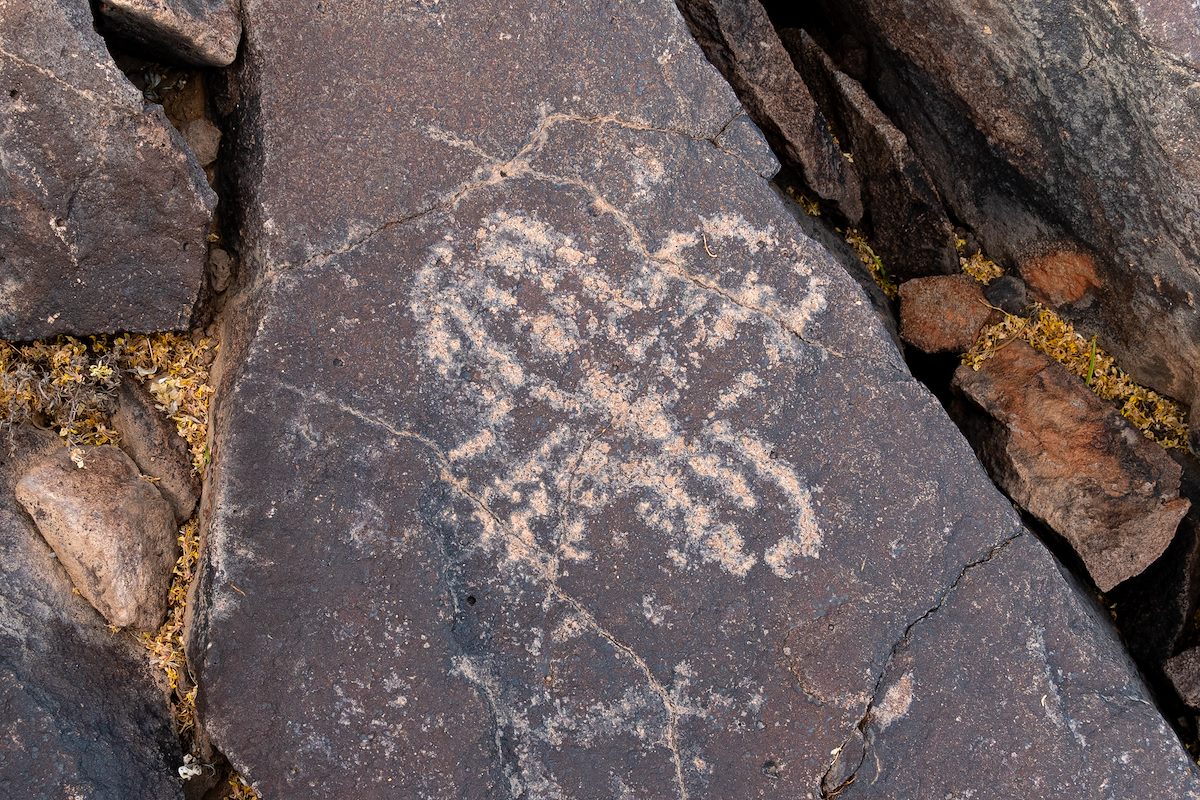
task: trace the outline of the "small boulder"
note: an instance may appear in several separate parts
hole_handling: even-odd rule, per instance
[[[1200,710],[1200,647],[1192,647],[1166,661],[1164,669],[1180,697],[1191,708]]]
[[[980,458],[999,485],[1017,503],[1063,537],[1076,552],[1099,589],[1105,592],[1147,569],[1169,546],[1190,503],[1179,496],[1182,469],[1159,446],[1148,440],[1063,366],[1019,340],[998,349],[977,371],[963,364],[955,373],[952,386],[979,412],[963,422]]]
[[[168,582],[177,556],[175,517],[170,505],[153,485],[141,477],[134,462],[116,446],[60,449],[31,467],[16,484],[16,495],[82,595],[114,626],[153,632],[161,623],[166,613]]]
[[[241,36],[241,23],[233,0],[100,0],[99,9],[105,24],[117,33],[150,47],[166,56],[201,66],[225,67],[235,60]]]
[[[1024,281],[1014,275],[1003,275],[991,282],[984,291],[984,295],[988,302],[1010,314],[1017,315],[1025,314],[1029,309],[1029,302],[1027,289]]]
[[[900,285],[899,292],[900,301],[901,337],[908,343],[927,353],[961,353],[970,349],[982,328],[987,324],[995,312],[988,306],[983,291],[977,282],[965,275],[942,275],[910,280]]]
[[[220,130],[209,120],[205,118],[198,118],[187,123],[182,130],[184,136],[201,166],[207,167],[215,162],[218,156],[221,136]]]
[[[200,487],[198,478],[193,468],[191,455],[185,440],[180,437],[174,424],[158,409],[152,396],[137,381],[125,380],[118,389],[118,404],[112,420],[114,427],[120,436],[121,446],[143,473],[158,480],[158,489],[171,504],[177,520],[181,522],[191,516],[199,497]]]

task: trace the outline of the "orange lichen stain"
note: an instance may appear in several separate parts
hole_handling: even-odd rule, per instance
[[[1055,250],[1025,261],[1020,267],[1022,277],[1038,298],[1053,306],[1060,306],[1079,302],[1092,290],[1101,285],[1097,275],[1095,262],[1090,256],[1082,252],[1070,250]]]

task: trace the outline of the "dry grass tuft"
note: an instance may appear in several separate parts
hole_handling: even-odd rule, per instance
[[[867,268],[873,279],[888,298],[893,299],[898,298],[898,286],[887,272],[882,260],[875,252],[861,232],[853,227],[844,231],[845,240],[851,247],[860,260]]]

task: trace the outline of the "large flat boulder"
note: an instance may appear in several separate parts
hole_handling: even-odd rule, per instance
[[[33,464],[63,449],[58,437],[24,428],[0,440],[0,710],[0,796],[11,798],[63,798],[165,800],[183,797],[176,769],[183,761],[163,694],[153,682],[144,653],[129,635],[109,633],[103,618],[81,597],[72,594],[72,582],[13,495],[18,478]]]
[[[0,339],[25,340],[63,333],[88,334],[126,330],[147,331],[187,328],[203,277],[209,227],[215,197],[180,134],[171,127],[160,106],[150,105],[117,68],[95,27],[87,0],[0,0],[0,238]]]
[[[1137,768],[1140,780],[1180,797],[1200,796],[1196,770],[1114,642],[1110,624],[1030,537],[934,399],[910,376],[858,286],[798,225],[762,175],[762,138],[722,135],[742,117],[732,92],[701,54],[672,3],[515,3],[325,4],[323,13],[282,0],[245,3],[247,59],[238,77],[244,288],[231,302],[214,417],[214,461],[205,495],[205,547],[188,642],[204,730],[265,797],[751,798],[819,796],[834,756],[860,729],[902,654],[925,668],[914,718],[957,727],[962,739],[946,742],[967,783],[985,789],[1004,776],[1080,796]],[[973,715],[972,701],[1045,678],[1046,666],[1011,643],[1024,630],[1076,645],[1077,679],[1061,690],[1074,715]],[[1008,550],[1018,554],[969,608],[975,615],[970,658],[987,666],[950,684],[936,674],[964,629],[949,616],[972,574]],[[1120,688],[1103,704],[1088,695],[1097,684]],[[1082,745],[1071,727],[1083,720],[1098,731]],[[1086,610],[1073,619],[1047,612],[1052,603]],[[972,733],[1000,746],[971,750]]]
[[[837,43],[847,65],[862,70],[861,77],[931,173],[954,216],[974,230],[990,255],[1019,268],[1034,298],[1057,306],[1086,332],[1100,334],[1104,345],[1136,379],[1191,405],[1200,385],[1200,272],[1200,92],[1200,25],[1193,0],[1133,0],[1121,4],[1064,0],[929,0],[826,0],[807,9],[807,21]]]

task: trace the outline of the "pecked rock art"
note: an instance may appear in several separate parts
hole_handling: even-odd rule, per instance
[[[400,20],[329,6],[326,15],[263,0],[247,3],[241,179],[250,201],[242,233],[248,284],[232,302],[205,507],[205,553],[188,644],[205,732],[266,797],[726,798],[819,796],[833,773],[857,774],[847,758],[878,707],[895,711],[888,733],[928,710],[916,665],[909,716],[889,677],[898,652],[923,656],[915,638],[955,605],[966,575],[985,575],[1008,548],[1041,553],[934,400],[909,375],[858,286],[803,233],[762,176],[765,151],[670,3],[493,10],[488,3],[442,4]],[[1082,626],[1083,670],[1125,692],[1095,711],[1088,766],[1063,779],[1083,790],[1118,774],[1113,754],[1137,738],[1138,768],[1120,766],[1120,777],[1194,793],[1196,773],[1128,663],[1106,657],[1111,636],[1098,615]],[[1088,603],[1043,557],[989,582],[982,613],[1045,629],[1052,644],[1063,622],[1040,611],[1046,597]],[[1061,751],[1022,747],[1021,741],[1074,742],[1055,720],[982,721],[1013,758],[971,760],[967,776],[983,786],[997,769],[1049,780],[1064,775]],[[372,106],[347,117],[359,93],[313,92],[323,105],[297,130],[276,93],[336,83],[338,73],[378,82],[397,119]],[[318,70],[274,37],[291,24],[348,55]],[[997,643],[983,651],[979,684],[1034,668]],[[544,71],[513,76],[502,114],[476,115],[533,47],[548,60]],[[392,161],[375,149],[304,149],[315,128],[407,154]],[[485,69],[468,76],[438,54],[472,48]],[[1007,588],[1025,569],[1041,575],[1035,591]],[[974,684],[953,687],[965,705]]]

